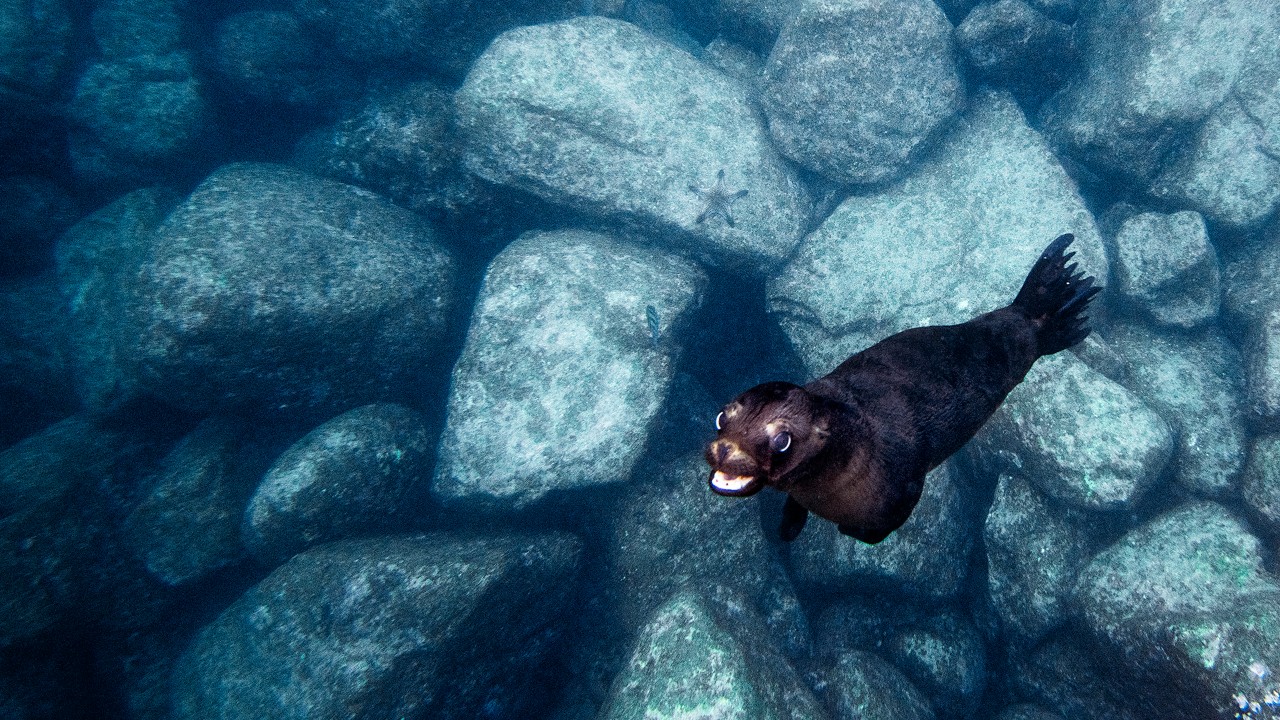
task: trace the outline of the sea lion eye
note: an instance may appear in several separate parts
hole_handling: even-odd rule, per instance
[[[770,446],[773,451],[777,453],[781,453],[785,452],[790,448],[792,440],[790,433],[783,431],[773,436],[770,440]]]
[[[725,414],[722,410],[715,418],[715,426],[718,431],[722,429],[722,421]]]

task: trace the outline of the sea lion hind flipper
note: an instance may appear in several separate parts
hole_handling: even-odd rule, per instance
[[[807,509],[788,494],[782,512],[782,518],[779,528],[779,537],[784,542],[791,542],[797,538],[805,526],[809,513]]]
[[[838,529],[843,534],[868,544],[877,544],[883,540],[897,528],[882,528],[865,528],[855,527],[845,524],[839,524]]]
[[[1091,299],[1103,289],[1095,284],[1094,278],[1077,269],[1076,263],[1067,264],[1074,253],[1064,252],[1074,239],[1073,234],[1067,233],[1060,236],[1049,245],[1034,264],[1012,304],[1040,326],[1037,335],[1037,351],[1040,356],[1052,354],[1068,348],[1084,339],[1090,332],[1084,313]]]

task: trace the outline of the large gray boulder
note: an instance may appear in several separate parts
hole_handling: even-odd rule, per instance
[[[57,279],[69,318],[69,351],[74,369],[75,391],[88,409],[101,409],[138,397],[140,382],[136,348],[138,332],[128,311],[133,301],[133,284],[152,247],[152,235],[179,198],[173,193],[156,187],[131,192],[88,216],[64,233],[55,247]]]
[[[476,540],[438,534],[337,542],[298,554],[235,602],[198,634],[176,666],[173,681],[173,718],[187,719],[436,717],[440,718],[519,717],[545,678],[537,666],[554,647],[559,616],[573,595],[581,543],[570,535],[492,535]]]
[[[933,720],[935,715],[926,697],[914,687],[906,676],[891,664],[878,656],[866,651],[849,651],[840,655],[826,673],[824,679],[830,686],[830,702],[835,720]]]
[[[956,40],[970,66],[982,78],[996,86],[1008,88],[1017,95],[1029,98],[1034,102],[1052,92],[1075,70],[1078,50],[1069,24],[1055,20],[1022,0],[998,0],[981,4],[968,14],[956,29]]]
[[[334,125],[304,137],[295,150],[296,162],[312,172],[374,191],[391,199],[403,206],[432,218],[450,219],[459,214],[476,211],[476,203],[489,197],[481,182],[463,170],[455,127],[453,94],[426,82],[415,82],[390,93],[376,93],[360,108]]]
[[[366,191],[274,165],[245,163],[225,166],[207,178],[155,231],[150,255],[138,272],[130,310],[141,335],[137,342],[143,389],[190,411],[233,409],[326,416],[354,405],[400,394],[421,372],[443,334],[453,302],[454,262],[426,225],[414,215]]]
[[[1200,496],[1217,497],[1229,496],[1238,489],[1238,477],[1247,453],[1245,422],[1245,405],[1240,354],[1223,334],[1211,329],[1191,337],[1164,335],[1138,324],[1117,324],[1107,332],[1110,344],[1124,360],[1126,368],[1125,386],[1163,417],[1175,431],[1176,445],[1172,467],[1176,481],[1184,488]]]
[[[1263,565],[1263,545],[1225,507],[1203,501],[1175,509],[1134,530],[1098,556],[1083,570],[1076,587],[1079,621],[1117,660],[1134,681],[1134,690],[1154,708],[1174,717],[1225,717],[1238,709],[1237,692],[1257,702],[1265,691],[1257,682],[1280,664],[1280,587]],[[1173,693],[1163,691],[1168,687],[1179,688]]]
[[[881,192],[850,197],[815,231],[805,238],[792,260],[768,286],[769,309],[788,336],[812,377],[826,373],[852,354],[893,333],[919,325],[957,323],[1011,302],[1037,256],[1060,233],[1073,232],[1080,266],[1106,285],[1106,266],[1101,240],[1093,219],[1072,182],[1039,135],[1029,127],[1015,103],[1005,94],[985,93],[975,97],[973,105],[936,150],[910,178]]]
[[[141,486],[141,499],[124,521],[124,541],[151,575],[168,586],[190,584],[245,558],[245,548],[241,540],[240,521],[245,505],[276,450],[270,432],[261,432],[242,420],[227,416],[212,416],[188,433],[160,462],[158,472]]]
[[[91,64],[79,78],[68,110],[74,127],[71,136],[71,159],[76,173],[83,183],[107,182],[141,184],[137,181],[159,182],[165,171],[188,168],[201,154],[213,128],[214,114],[189,52],[179,51],[156,55],[141,55]]]
[[[984,536],[987,559],[987,589],[1004,638],[1017,648],[1030,648],[1066,621],[1078,572],[1089,561],[1093,544],[1089,528],[1097,520],[1084,513],[1056,506],[1021,475],[1000,475],[994,499],[985,523]]]
[[[798,584],[838,593],[851,593],[878,590],[905,596],[913,596],[936,602],[954,597],[963,589],[977,525],[975,497],[960,477],[952,459],[932,471],[927,476],[919,503],[906,523],[881,543],[868,545],[840,533],[834,523],[813,516],[791,550],[792,567]]]
[[[373,68],[391,64],[428,69],[452,79],[460,78],[472,62],[498,34],[507,29],[571,16],[580,9],[580,0],[513,0],[505,3],[478,5],[437,0],[293,0],[292,9],[329,47],[348,60]]]
[[[1228,96],[1201,125],[1194,140],[1176,149],[1172,160],[1156,178],[1149,191],[1156,197],[1198,210],[1217,224],[1238,230],[1252,230],[1262,225],[1280,206],[1280,44],[1273,36],[1270,42],[1256,42],[1248,67],[1244,68]]]
[[[774,142],[788,158],[837,182],[858,184],[885,183],[901,178],[928,143],[964,105],[964,90],[950,24],[941,10],[932,0],[816,0],[802,3],[786,23],[769,56],[760,85],[760,97]]]
[[[1116,234],[1113,243],[1117,292],[1159,324],[1183,328],[1201,326],[1217,318],[1221,296],[1220,270],[1216,252],[1210,241],[1203,216],[1191,210],[1170,214],[1140,213],[1125,220]]]
[[[1272,534],[1280,535],[1280,436],[1273,434],[1256,437],[1243,475],[1242,498],[1246,506],[1264,529]]]
[[[448,411],[432,492],[438,499],[474,509],[506,511],[523,509],[554,492],[627,482],[670,387],[692,315],[701,304],[707,281],[704,273],[689,261],[655,249],[632,245],[607,235],[581,231],[527,233],[507,247],[489,264],[462,354],[454,369]]]
[[[807,223],[811,202],[798,176],[774,150],[744,85],[697,61],[694,57],[624,22],[597,17],[581,17],[568,21],[513,30],[498,38],[472,68],[456,97],[459,127],[465,139],[466,167],[488,181],[521,189],[549,201],[641,229],[645,234],[687,247],[706,260],[760,270],[787,257]],[[749,194],[734,201],[732,194],[742,190]]]
[[[1254,324],[1243,349],[1246,376],[1245,391],[1249,408],[1256,415],[1269,421],[1273,421],[1280,417],[1280,310],[1272,310]]]
[[[760,632],[759,621],[747,610],[709,601],[694,592],[681,592],[662,605],[641,630],[630,659],[616,677],[606,706],[597,717],[601,720],[646,720],[657,717],[699,717],[750,720],[819,720],[828,716],[796,672]]]
[[[1227,97],[1238,77],[1260,50],[1277,41],[1273,4],[1241,0],[1207,3],[1196,0],[1100,0],[1086,5],[1075,28],[1083,51],[1084,69],[1044,110],[1047,131],[1070,155],[1107,173],[1150,181],[1164,155],[1176,144],[1188,140],[1202,121]]]
[[[8,100],[11,93],[44,95],[52,93],[67,62],[73,28],[66,3],[61,0],[6,0],[0,4],[0,99]],[[7,125],[6,121],[0,121],[0,126]]]
[[[280,563],[307,547],[361,533],[391,530],[405,523],[409,515],[406,507],[427,482],[434,439],[420,414],[395,403],[380,403],[352,409],[320,425],[287,449],[270,465],[244,509],[242,531],[246,548],[267,565]]]
[[[706,485],[707,465],[699,452],[635,472],[634,489],[627,489],[609,509],[607,557],[610,604],[626,628],[640,628],[664,602],[681,589],[693,589],[713,597],[715,586],[728,587],[751,602],[779,647],[790,655],[804,654],[809,645],[807,625],[777,552],[761,529],[761,496],[743,499],[721,497],[712,493]],[[776,523],[777,517],[769,517],[766,524]]]
[[[1046,495],[1069,506],[1090,511],[1116,511],[1134,506],[1155,486],[1175,452],[1175,439],[1168,423],[1137,395],[1095,371],[1069,351],[1039,359],[978,434],[971,446],[989,467],[1024,474]]]

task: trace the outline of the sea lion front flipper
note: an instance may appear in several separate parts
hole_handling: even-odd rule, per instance
[[[838,528],[841,533],[868,544],[877,544],[883,540],[897,528],[883,529],[885,528],[869,529],[859,528],[844,524],[839,524]]]
[[[790,542],[796,539],[803,529],[808,518],[809,511],[788,494],[782,512],[782,519],[779,529],[780,539],[785,542]]]

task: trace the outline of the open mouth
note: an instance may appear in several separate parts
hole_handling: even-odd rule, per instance
[[[718,470],[714,470],[709,479],[709,484],[712,491],[720,495],[735,496],[744,496],[754,494],[764,485],[754,476],[740,476],[730,475]]]

